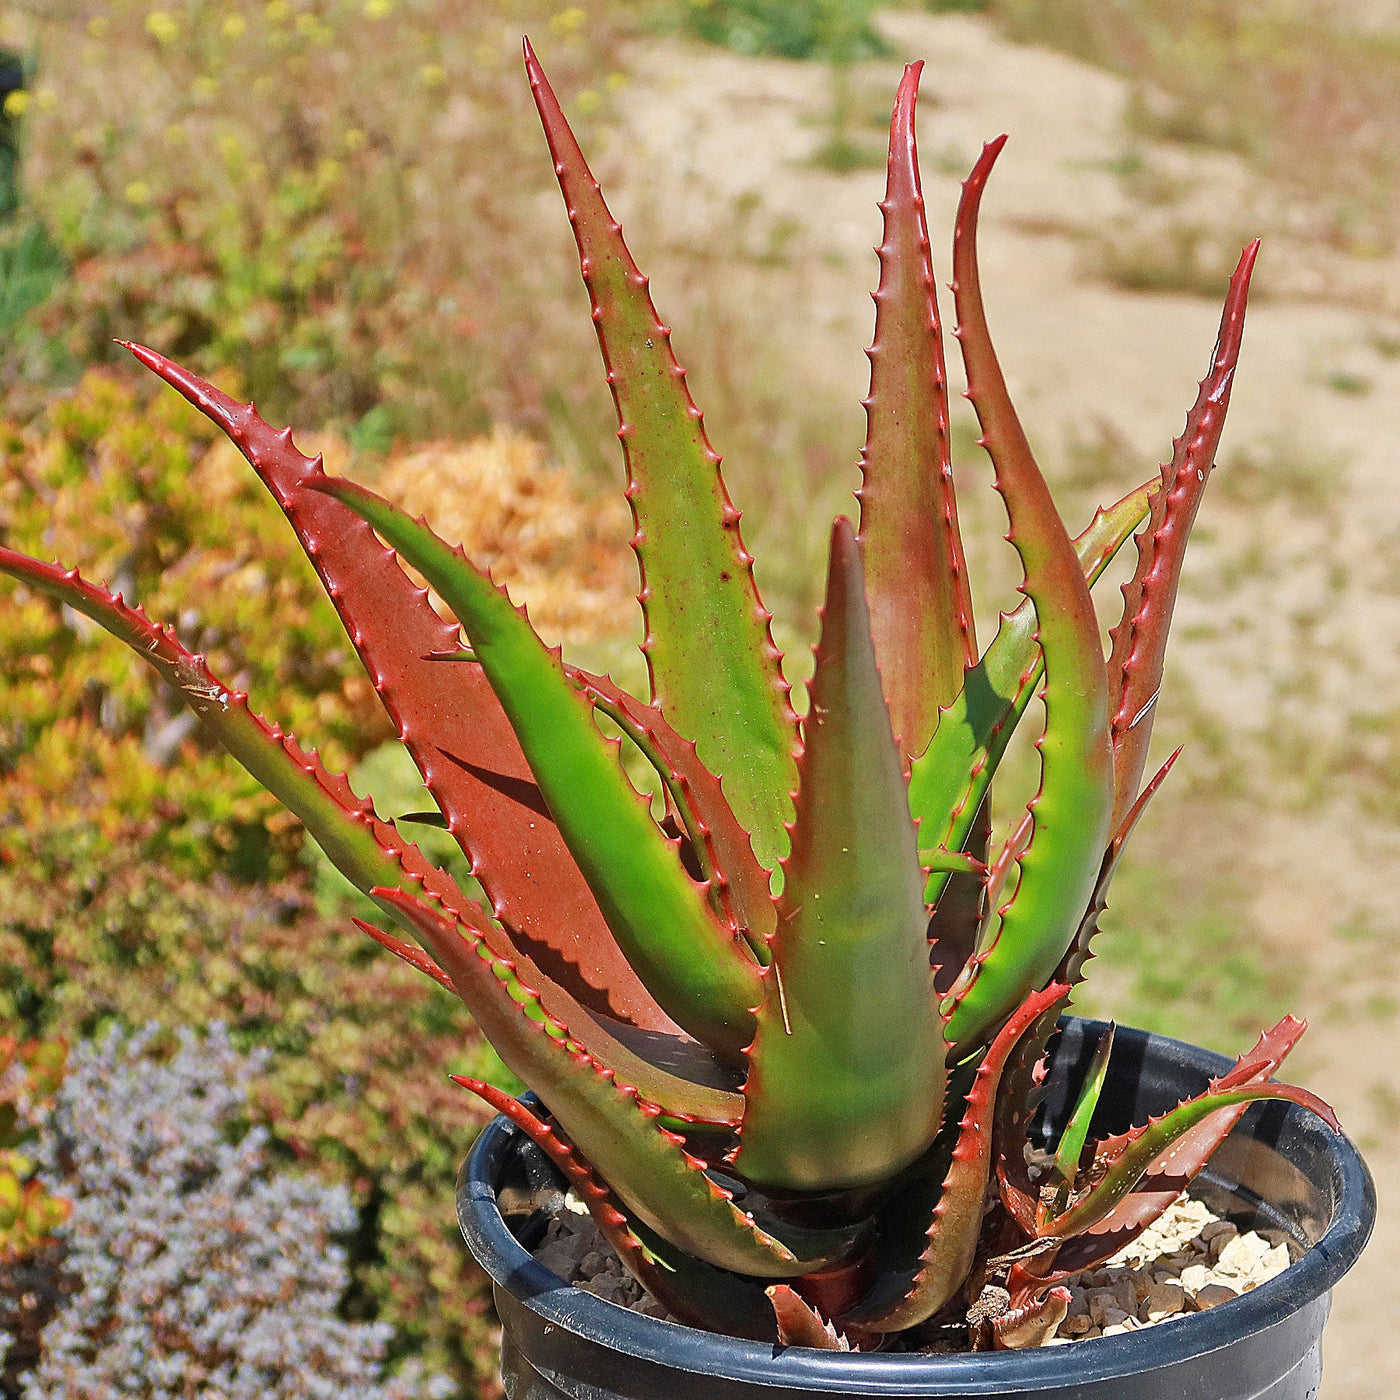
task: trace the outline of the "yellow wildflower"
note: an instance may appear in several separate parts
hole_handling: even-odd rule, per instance
[[[284,22],[291,15],[291,6],[287,0],[270,0],[265,9],[266,18],[274,24]]]
[[[601,104],[600,94],[594,89],[586,89],[578,93],[576,101],[579,113],[584,116],[589,116],[597,112]]]
[[[445,69],[440,63],[430,63],[422,66],[420,70],[420,80],[426,88],[436,88],[442,86],[446,81],[447,74]]]
[[[571,6],[551,17],[550,23],[551,27],[558,35],[566,36],[575,33],[584,25],[587,19],[586,11],[578,6]]]
[[[124,192],[126,200],[134,206],[143,206],[149,203],[151,199],[151,191],[149,185],[142,181],[133,181],[126,185]]]
[[[221,28],[224,36],[235,40],[243,36],[247,28],[245,16],[232,12],[224,18]]]
[[[30,94],[22,89],[17,89],[7,94],[4,100],[3,107],[5,115],[15,117],[22,115],[26,110],[30,101]]]
[[[100,38],[106,34],[109,28],[109,19],[105,16],[95,16],[88,22],[87,31],[91,37]]]
[[[353,154],[364,149],[367,143],[367,135],[362,129],[352,128],[346,131],[344,135],[344,142],[346,151]]]
[[[145,29],[161,44],[169,44],[179,37],[179,27],[175,20],[168,12],[161,10],[153,10],[146,16]]]
[[[365,17],[371,20],[378,20],[387,16],[392,10],[392,0],[366,0],[363,11]]]

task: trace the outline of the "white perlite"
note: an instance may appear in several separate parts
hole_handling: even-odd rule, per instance
[[[1155,1223],[1103,1265],[1064,1280],[1072,1295],[1069,1310],[1050,1345],[1125,1333],[1226,1302],[1283,1272],[1291,1261],[1286,1243],[1274,1243],[1256,1230],[1241,1234],[1234,1224],[1215,1215],[1204,1204],[1183,1194]]]

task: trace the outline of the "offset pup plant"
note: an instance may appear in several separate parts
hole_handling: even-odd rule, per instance
[[[1270,1079],[1304,1028],[1288,1017],[1201,1095],[1127,1134],[1088,1142],[1110,1036],[1051,1160],[1027,1157],[1049,1038],[1082,973],[1122,846],[1172,762],[1142,783],[1182,555],[1223,428],[1257,244],[1247,248],[1230,283],[1215,354],[1169,463],[1071,537],[1057,513],[1008,396],[983,313],[976,250],[978,207],[1002,141],[986,146],[964,187],[953,244],[953,301],[969,389],[1024,571],[1023,600],[979,653],[954,496],[945,367],[914,141],[918,64],[907,69],[894,107],[859,521],[835,521],[808,715],[798,720],[720,471],[663,325],[529,45],[526,65],[582,258],[626,460],[652,688],[647,701],[569,665],[463,554],[354,481],[331,477],[255,413],[148,348],[131,352],[223,427],[270,489],[302,541],[439,809],[490,902],[477,904],[289,736],[262,720],[169,631],[73,571],[0,549],[0,569],[86,614],[145,655],[232,753],[299,816],[338,867],[414,940],[364,924],[366,933],[463,998],[501,1055],[547,1106],[548,1118],[479,1081],[463,1080],[554,1158],[628,1268],[680,1319],[726,1333],[828,1347],[865,1346],[932,1321],[965,1325],[974,1346],[1038,1346],[1065,1315],[1064,1277],[1110,1255],[1162,1212],[1254,1099],[1288,1099],[1337,1124],[1316,1096]],[[1007,839],[989,846],[989,784],[1013,731],[1034,694],[1045,697],[1040,789]],[[1136,529],[1138,560],[1106,663],[1089,587]],[[660,775],[658,803],[639,797],[618,760],[628,744]],[[399,563],[417,568],[458,621],[444,621]]]

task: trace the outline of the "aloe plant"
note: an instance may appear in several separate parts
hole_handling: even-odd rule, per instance
[[[1173,761],[1142,783],[1185,541],[1215,457],[1235,371],[1256,244],[1246,248],[1229,286],[1214,355],[1169,462],[1071,536],[1060,519],[1008,395],[983,312],[976,248],[978,209],[1002,139],[986,147],[964,186],[951,259],[957,341],[1023,574],[1023,599],[979,652],[951,469],[947,376],[914,141],[919,64],[907,67],[894,107],[858,523],[836,519],[807,714],[798,719],[715,453],[647,289],[529,44],[525,63],[575,234],[620,428],[640,573],[649,699],[567,664],[463,553],[354,481],[331,477],[255,413],[149,348],[131,352],[221,426],[265,482],[301,539],[424,781],[490,905],[471,898],[292,738],[261,719],[168,630],[75,572],[0,548],[0,569],[89,616],[144,655],[229,750],[282,801],[399,932],[362,923],[367,934],[462,998],[503,1058],[547,1107],[533,1110],[479,1081],[461,1081],[521,1127],[563,1170],[626,1265],[680,1319],[726,1332],[834,1347],[877,1345],[886,1334],[951,1320],[999,1347],[1039,1345],[1065,1313],[1064,1276],[1106,1257],[1150,1223],[1206,1160],[1251,1100],[1288,1099],[1337,1124],[1320,1099],[1271,1078],[1304,1026],[1286,1018],[1202,1094],[1132,1132],[1091,1144],[1087,1135],[1105,1064],[1095,1066],[1049,1168],[1030,1165],[1027,1147],[1050,1034],[1081,978],[1122,845]],[[1045,698],[1039,791],[1004,841],[989,844],[989,784],[1013,731],[1036,693]],[[1138,558],[1106,661],[1089,587],[1136,530]],[[663,815],[624,776],[622,744],[659,774]],[[419,570],[456,620],[446,622],[400,564]],[[981,1290],[1003,1281],[1010,1302],[995,1316]]]

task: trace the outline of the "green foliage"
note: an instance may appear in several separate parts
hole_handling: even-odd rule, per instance
[[[332,607],[271,502],[239,469],[232,448],[215,446],[206,422],[178,400],[152,401],[149,393],[110,373],[91,372],[72,394],[55,399],[41,419],[25,428],[0,420],[0,536],[8,546],[42,555],[63,554],[158,616],[181,619],[185,634],[256,698],[275,695],[285,722],[318,731],[332,761],[341,761],[373,736],[374,700],[366,681],[356,673],[352,650]],[[138,658],[115,655],[97,640],[97,630],[50,600],[32,594],[0,617],[0,760],[11,765],[58,721],[82,718],[112,739],[140,737],[134,749],[151,775],[166,767],[187,733],[164,694],[153,692]],[[234,778],[234,791],[246,795],[246,782]]]
[[[31,221],[23,224],[0,230],[0,337],[11,334],[28,313],[45,302],[68,271],[67,262],[42,223]]]
[[[53,1232],[70,1215],[71,1203],[53,1194],[35,1175],[35,1165],[25,1147],[33,1139],[33,1116],[52,1103],[64,1079],[69,1047],[62,1039],[20,1042],[14,1035],[0,1036],[0,1264],[11,1265],[19,1257],[31,1255],[49,1243]]]
[[[747,55],[769,54],[796,59],[815,59],[844,63],[885,54],[889,48],[870,24],[877,5],[871,0],[688,0],[687,16],[689,27],[701,38]]]
[[[514,238],[533,224],[534,202],[550,172],[526,144],[522,97],[511,70],[521,28],[554,22],[565,64],[606,72],[624,10],[597,0],[568,8],[535,0],[466,8],[447,0],[296,0],[216,5],[207,0],[116,0],[98,7],[45,7],[34,23],[39,76],[49,101],[31,100],[25,118],[28,199],[74,270],[38,319],[59,366],[112,362],[114,336],[146,340],[186,357],[207,373],[231,370],[268,411],[318,425],[334,418],[377,447],[399,436],[480,429],[502,405],[539,417],[544,383],[558,378],[558,357],[549,352],[548,311],[532,293],[532,273],[514,253]]]

